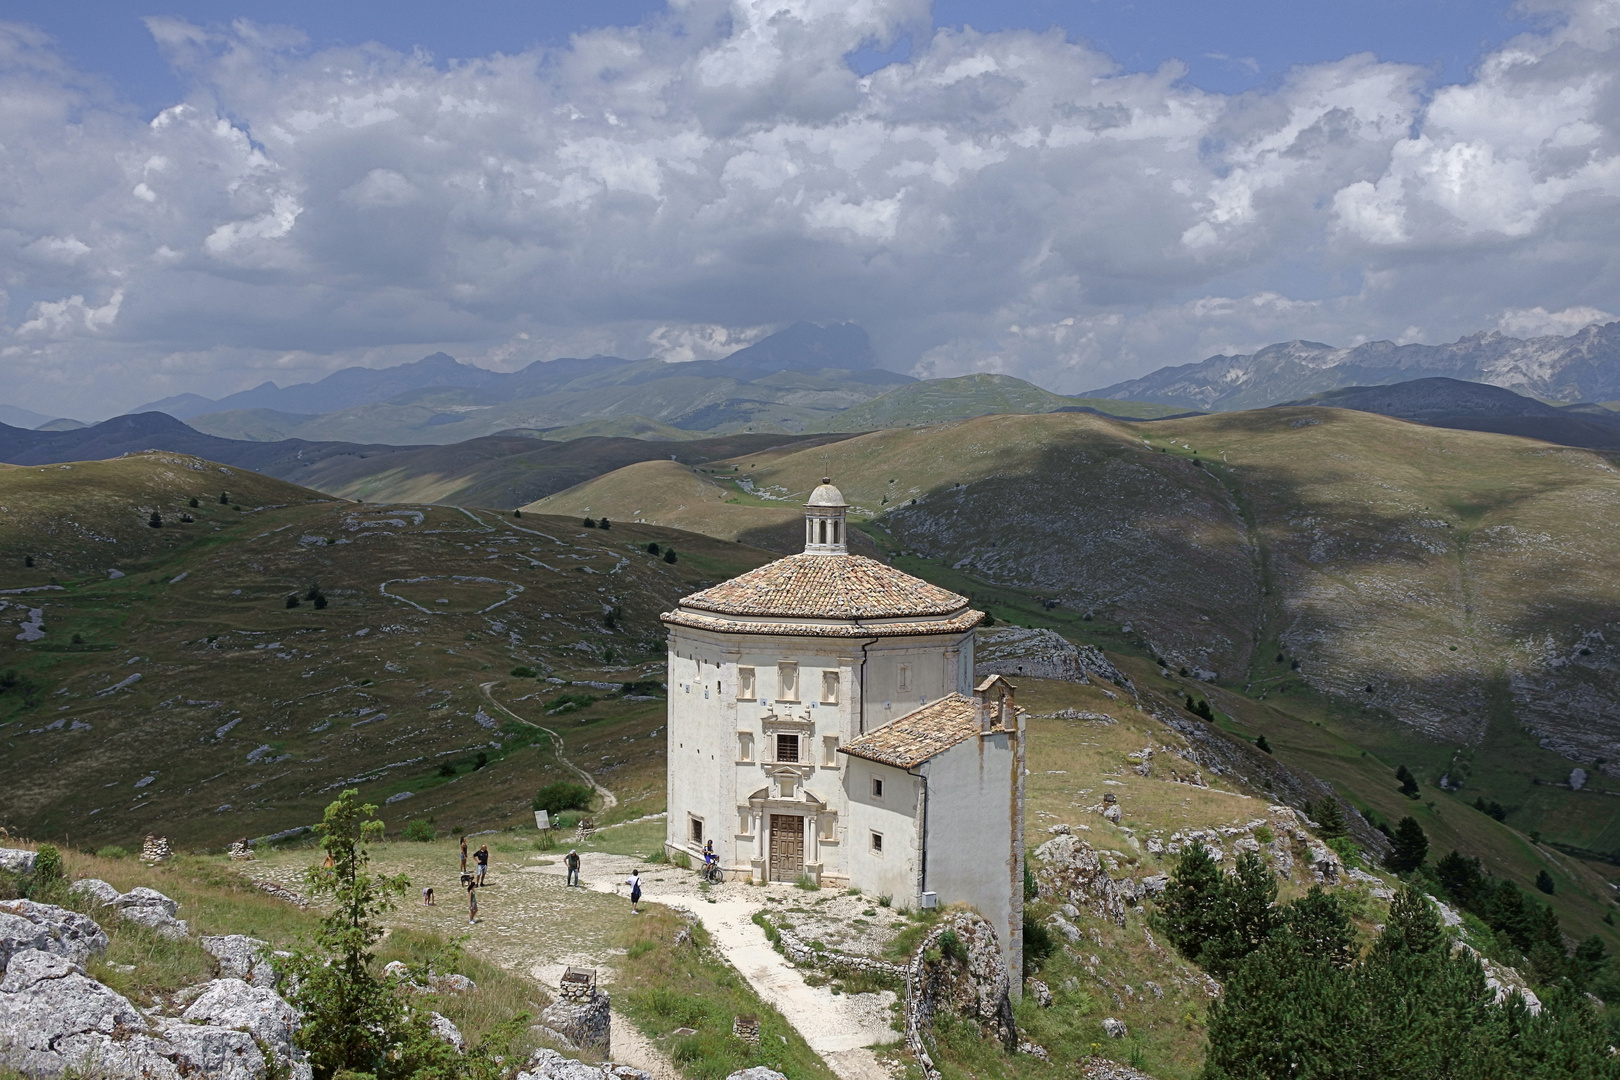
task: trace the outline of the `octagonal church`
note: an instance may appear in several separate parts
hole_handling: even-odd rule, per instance
[[[998,676],[973,684],[975,628],[984,617],[966,599],[877,561],[848,553],[845,499],[829,479],[815,489],[806,505],[804,550],[682,599],[662,620],[668,626],[668,854],[686,853],[696,864],[710,841],[728,878],[761,882],[810,881],[891,898],[897,908],[971,904],[996,926],[1014,988],[1021,985],[1023,880],[1024,724],[1011,685]]]

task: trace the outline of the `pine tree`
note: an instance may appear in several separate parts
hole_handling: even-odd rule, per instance
[[[611,522],[604,516],[598,523],[598,528],[605,530],[611,529]]]
[[[227,505],[229,502],[228,493],[222,491],[218,500],[221,505]]]
[[[1273,752],[1271,746],[1263,733],[1257,738],[1256,747],[1260,750],[1268,754]]]
[[[1299,941],[1307,954],[1325,959],[1337,968],[1348,968],[1355,960],[1355,934],[1339,897],[1315,884],[1307,894],[1283,908],[1281,919],[1288,933]]]
[[[151,513],[148,522],[150,527],[156,529],[162,528],[163,524],[163,520],[162,516],[159,512],[155,511]]]
[[[1226,913],[1223,909],[1222,876],[1218,866],[1204,847],[1196,843],[1183,851],[1164,893],[1160,907],[1169,940],[1184,957],[1196,961],[1207,942],[1222,937],[1230,924]]]
[[[1456,849],[1438,861],[1435,868],[1436,876],[1450,898],[1466,908],[1472,908],[1476,904],[1485,883],[1483,871],[1479,859],[1465,857]]]
[[[660,546],[655,542],[649,542],[646,546],[646,550],[648,554],[656,556],[661,554]]]
[[[1428,953],[1439,949],[1444,939],[1444,933],[1437,911],[1426,895],[1416,885],[1403,885],[1392,902],[1384,929],[1375,945],[1375,950],[1417,954]]]
[[[1541,869],[1538,872],[1535,882],[1536,888],[1543,893],[1549,895],[1553,895],[1556,890],[1555,883],[1553,879],[1546,869]]]
[[[1398,822],[1392,838],[1393,850],[1386,859],[1386,865],[1397,873],[1408,873],[1421,867],[1426,860],[1429,846],[1427,838],[1418,822],[1408,815]]]
[[[1405,765],[1400,765],[1396,772],[1396,777],[1400,782],[1400,791],[1410,799],[1417,799],[1419,795],[1419,788],[1415,777]]]
[[[589,517],[583,519],[582,524],[584,528],[593,529],[597,527],[596,521]]]
[[[1335,797],[1328,795],[1319,800],[1310,807],[1311,816],[1317,822],[1319,835],[1326,839],[1335,839],[1348,835],[1348,828],[1341,806]]]
[[[663,561],[669,564],[673,564],[677,562],[677,554],[675,548],[671,547],[664,550]]]
[[[1228,975],[1241,960],[1260,948],[1280,923],[1278,911],[1272,906],[1277,893],[1277,879],[1257,854],[1246,851],[1239,856],[1233,875],[1220,879],[1217,904],[1218,921],[1200,950],[1198,961],[1219,978]]]

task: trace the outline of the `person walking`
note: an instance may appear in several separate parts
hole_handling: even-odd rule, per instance
[[[576,849],[572,849],[564,860],[567,871],[566,885],[575,887],[579,886],[580,857]]]
[[[487,845],[482,845],[474,855],[476,866],[476,885],[484,886],[488,868],[489,852]]]
[[[468,850],[467,836],[460,837],[460,873],[465,874],[467,870]]]
[[[469,925],[475,924],[477,920],[478,910],[478,904],[476,896],[477,882],[469,882],[467,889],[469,912]]]
[[[641,881],[638,867],[624,883],[631,888],[630,897],[632,905],[632,914],[639,914],[639,903],[642,893]]]

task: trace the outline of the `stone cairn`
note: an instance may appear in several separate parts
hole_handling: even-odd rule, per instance
[[[173,853],[167,838],[152,834],[148,834],[144,839],[140,856],[141,861],[147,863],[161,863],[171,858]]]
[[[760,1021],[758,1017],[752,1016],[737,1016],[734,1021],[733,1028],[733,1035],[744,1042],[757,1047],[760,1043]]]
[[[249,845],[248,840],[244,838],[234,842],[229,846],[228,853],[230,858],[234,861],[252,861],[256,859],[256,854]]]

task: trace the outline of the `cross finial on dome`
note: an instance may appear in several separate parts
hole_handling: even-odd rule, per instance
[[[845,516],[847,505],[841,492],[831,484],[831,477],[824,477],[821,485],[815,488],[806,504],[806,541],[804,552],[812,554],[847,554],[847,544]]]

